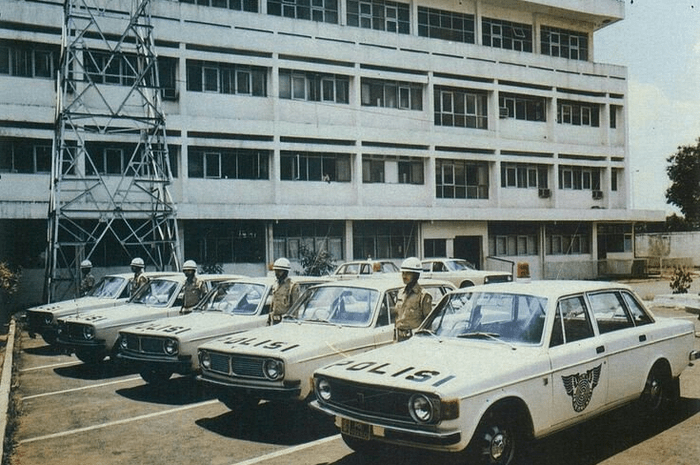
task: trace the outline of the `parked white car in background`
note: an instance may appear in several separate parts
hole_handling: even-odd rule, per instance
[[[289,402],[306,400],[312,393],[311,376],[314,370],[331,362],[344,359],[394,342],[393,310],[400,289],[404,286],[398,278],[369,278],[332,282],[313,287],[293,305],[280,324],[214,340],[200,346],[198,353],[202,372],[200,377],[230,409],[244,413],[256,406],[261,399]],[[447,292],[454,289],[452,283],[421,280],[421,287],[433,295],[433,301],[437,302]]]
[[[454,291],[444,298],[410,340],[362,354],[341,358],[314,373],[316,398],[311,405],[333,416],[347,445],[361,454],[373,454],[381,443],[463,453],[470,464],[510,465],[516,461],[524,441],[543,437],[630,402],[636,402],[651,415],[661,415],[679,395],[679,375],[696,358],[694,323],[688,320],[655,318],[628,287],[612,283],[565,281],[540,281],[528,283],[493,284]]]
[[[487,284],[501,282],[509,282],[513,280],[512,273],[499,271],[491,271],[477,270],[465,260],[461,259],[447,258],[434,258],[422,260],[423,271],[420,275],[424,278],[438,279],[450,281],[459,288],[469,287],[474,285]]]
[[[161,383],[169,379],[173,373],[188,375],[199,372],[199,364],[196,351],[198,346],[215,338],[248,330],[266,325],[271,302],[271,292],[275,277],[251,278],[242,277],[235,280],[218,283],[190,314],[164,318],[126,328],[120,331],[119,344],[117,358],[125,363],[135,365],[139,368],[141,377],[148,383]],[[291,278],[299,290],[299,296],[310,286],[328,281],[328,278],[297,276]]]
[[[85,363],[97,363],[103,360],[109,355],[115,355],[116,343],[119,330],[125,327],[154,320],[159,318],[178,315],[182,306],[182,291],[186,277],[181,273],[151,279],[147,284],[141,287],[135,295],[122,305],[58,319],[58,343],[64,350],[75,353],[78,358]],[[235,275],[212,274],[198,276],[209,290],[215,282],[239,277]]]
[[[129,296],[129,285],[134,273],[117,274],[107,275],[100,279],[90,292],[84,297],[57,302],[30,308],[26,311],[29,334],[40,334],[47,343],[52,345],[56,344],[58,325],[58,319],[77,314],[100,309],[122,305],[126,302]],[[157,276],[171,275],[175,272],[147,272],[143,274],[150,279]]]

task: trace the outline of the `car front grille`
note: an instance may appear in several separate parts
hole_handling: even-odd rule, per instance
[[[84,330],[88,325],[81,324],[77,323],[64,323],[60,325],[61,333],[61,338],[67,340],[72,340],[81,341],[85,340],[85,334]]]
[[[258,357],[249,357],[210,352],[211,362],[210,371],[230,376],[234,376],[259,379],[266,379],[263,373],[263,359]]]
[[[410,396],[414,393],[399,391],[388,388],[375,387],[347,381],[327,378],[331,385],[332,399],[327,404],[338,408],[343,411],[374,417],[378,417],[401,422],[413,422],[408,409]]]
[[[164,344],[164,338],[158,337],[140,336],[131,334],[122,335],[126,341],[126,350],[143,354],[162,355],[166,353],[163,348]]]

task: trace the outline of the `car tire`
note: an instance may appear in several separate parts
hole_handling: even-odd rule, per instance
[[[107,354],[102,350],[76,350],[75,354],[77,358],[86,364],[91,365],[97,364],[101,362],[106,358]]]
[[[172,374],[173,373],[167,370],[151,369],[144,369],[139,373],[141,377],[145,382],[149,384],[156,385],[163,384],[169,380]]]
[[[517,415],[510,414],[497,410],[486,413],[479,423],[467,449],[467,463],[478,465],[514,465],[524,451],[524,436],[518,426]]]
[[[680,396],[678,379],[673,379],[668,368],[664,364],[657,363],[652,368],[646,380],[644,389],[639,400],[642,406],[642,411],[649,417],[660,419],[667,417],[670,413]]]

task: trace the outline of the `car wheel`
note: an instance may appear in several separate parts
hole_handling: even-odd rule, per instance
[[[76,350],[75,354],[77,358],[86,364],[96,364],[102,362],[105,358],[107,354],[102,350]]]
[[[141,370],[140,375],[145,382],[149,384],[162,384],[168,381],[172,374],[169,370],[150,369],[146,369],[142,371]]]
[[[640,399],[644,412],[649,416],[660,418],[668,414],[670,410],[679,396],[677,381],[674,381],[667,368],[660,364],[656,364],[651,370],[645,383],[645,387]]]
[[[259,399],[254,397],[235,395],[223,395],[218,398],[224,404],[232,411],[242,416],[247,414],[251,414],[254,409],[259,403]]]
[[[524,441],[523,437],[518,428],[516,419],[513,415],[497,412],[487,412],[478,425],[467,449],[469,463],[481,465],[510,465],[514,464]]]

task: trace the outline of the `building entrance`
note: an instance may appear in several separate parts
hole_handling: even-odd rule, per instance
[[[456,236],[454,240],[454,257],[464,259],[471,263],[478,269],[482,269],[482,253],[481,255],[482,247],[482,236]]]

